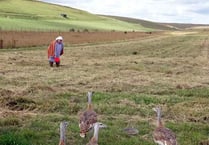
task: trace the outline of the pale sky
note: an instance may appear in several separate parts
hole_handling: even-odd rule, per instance
[[[180,23],[184,23],[205,24],[209,24],[209,0],[40,0],[43,1],[58,4],[67,6],[87,11],[94,14],[98,14],[118,16],[128,17],[142,19],[157,22]]]

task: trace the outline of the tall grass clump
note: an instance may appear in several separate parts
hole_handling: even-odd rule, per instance
[[[0,144],[3,145],[31,145],[30,139],[29,141],[28,139],[24,137],[24,135],[17,133],[9,132],[7,133],[6,133],[2,135],[0,135]]]

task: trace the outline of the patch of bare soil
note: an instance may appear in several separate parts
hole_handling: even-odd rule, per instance
[[[1,99],[3,97],[10,97],[14,95],[15,93],[13,91],[5,89],[0,88],[0,95]]]
[[[55,89],[49,86],[39,85],[33,85],[27,88],[27,89],[22,92],[25,96],[26,95],[32,93],[37,93],[42,91],[51,92],[55,92]]]
[[[9,100],[6,104],[6,106],[9,108],[7,109],[19,111],[26,110],[32,110],[36,109],[36,102],[28,98],[23,98],[19,97],[21,98],[13,98]]]
[[[200,141],[199,144],[200,145],[209,145],[209,140],[202,140],[204,141]]]

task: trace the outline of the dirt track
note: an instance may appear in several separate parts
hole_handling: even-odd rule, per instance
[[[27,32],[7,31],[1,31],[0,34],[0,48],[11,48],[22,47],[33,46],[48,45],[50,41],[51,41],[57,37],[58,35],[62,35],[64,38],[64,43],[67,44],[71,44],[92,43],[96,43],[110,41],[125,40],[130,39],[141,38],[159,35],[160,32]]]

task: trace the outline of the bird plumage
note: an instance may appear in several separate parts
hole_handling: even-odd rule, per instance
[[[94,134],[92,138],[90,139],[89,143],[85,144],[88,145],[98,145],[98,141],[99,131],[100,128],[106,128],[107,126],[102,123],[98,122],[96,122],[93,127],[94,127]]]
[[[59,145],[66,145],[66,129],[68,124],[69,123],[64,121],[60,123],[60,138]]]
[[[154,142],[158,144],[159,145],[177,145],[176,136],[173,131],[168,128],[164,127],[161,120],[161,111],[160,107],[155,108],[153,109],[157,114],[157,126],[153,133],[153,136]]]
[[[84,112],[81,113],[79,117],[80,117],[79,124],[80,131],[80,135],[81,137],[85,137],[87,132],[93,127],[94,123],[98,122],[97,121],[97,115],[95,111],[93,110],[92,101],[91,103],[91,98],[93,94],[93,92],[88,92],[87,95],[88,99],[88,103],[87,108]]]

